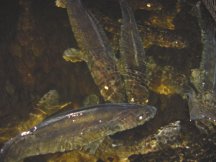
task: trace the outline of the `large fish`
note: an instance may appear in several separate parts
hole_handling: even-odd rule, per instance
[[[73,50],[66,50],[63,57],[67,60],[74,61],[74,62],[80,59],[86,62],[93,78],[97,86],[99,87],[101,94],[104,98],[106,100],[113,102],[125,102],[125,94],[124,85],[118,72],[115,61],[114,53],[110,45],[107,37],[104,31],[94,16],[83,7],[81,0],[68,0],[66,5],[69,18],[71,26],[77,42],[82,52],[77,52]]]
[[[154,117],[156,113],[156,109],[154,107],[146,105],[146,106],[131,104],[122,103],[120,104],[111,104],[97,105],[77,110],[72,110],[65,112],[59,114],[49,118],[40,124],[25,132],[23,132],[19,135],[7,142],[0,152],[0,162],[17,162],[22,160],[27,157],[44,154],[60,152],[63,152],[71,150],[89,150],[91,154],[94,152],[105,137],[116,133],[125,130],[130,129],[143,124],[150,119]]]
[[[191,91],[193,92],[189,94],[189,99],[190,117],[192,120],[195,119],[210,119],[214,121],[216,120],[216,23],[213,19],[209,13],[205,8],[202,3],[198,2],[196,5],[196,15],[198,19],[199,25],[201,29],[201,37],[203,45],[203,47],[200,66],[199,69],[196,69],[192,70],[192,74],[191,81],[193,83],[195,90]]]
[[[146,58],[145,53],[140,35],[138,31],[137,25],[131,8],[126,0],[119,0],[122,13],[121,37],[120,42],[120,57],[118,65],[119,70],[122,75],[123,75],[125,86],[128,102],[144,104],[146,104],[148,100],[148,96],[149,94],[147,86],[146,71]]]

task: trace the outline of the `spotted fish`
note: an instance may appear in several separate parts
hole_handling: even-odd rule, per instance
[[[115,61],[115,57],[106,35],[99,23],[94,16],[94,15],[87,11],[83,6],[80,0],[68,0],[66,5],[70,23],[74,34],[79,46],[81,50],[80,53],[70,49],[65,51],[64,58],[67,60],[73,61],[84,60],[87,64],[93,78],[96,84],[99,88],[101,93],[105,100],[113,102],[121,102],[125,101],[125,95],[124,84],[122,84],[121,76],[118,72]]]
[[[202,3],[198,2],[196,5],[196,15],[198,19],[199,25],[201,29],[201,35],[203,46],[201,61],[199,69],[196,69],[192,70],[192,74],[191,81],[193,83],[195,90],[194,89],[190,95],[189,93],[189,99],[190,117],[192,120],[195,119],[204,119],[202,118],[210,119],[214,121],[216,120],[216,24],[213,19],[205,8]]]
[[[149,94],[147,86],[146,73],[146,59],[145,52],[143,47],[141,38],[139,34],[135,19],[131,8],[126,0],[119,0],[122,13],[121,37],[120,42],[120,57],[118,65],[119,70],[122,75],[123,75],[128,102],[135,103],[146,104],[148,100],[148,96]]]
[[[145,106],[132,104],[120,103],[122,104],[109,104],[97,105],[77,110],[72,110],[64,112],[49,118],[43,122],[29,130],[24,132],[7,142],[0,152],[0,162],[15,162],[22,161],[24,158],[36,155],[46,154],[50,153],[63,152],[71,150],[88,150],[92,153],[94,153],[99,145],[107,135],[108,136],[124,130],[130,129],[143,124],[147,121],[155,116],[156,112],[156,108],[146,105]]]

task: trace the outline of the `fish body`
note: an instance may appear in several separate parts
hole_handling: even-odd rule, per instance
[[[67,0],[67,11],[72,29],[78,44],[82,52],[82,55],[75,56],[85,61],[87,64],[93,78],[96,84],[99,88],[101,93],[105,100],[113,102],[125,102],[125,93],[120,74],[119,74],[115,63],[115,59],[114,54],[110,45],[108,39],[99,23],[94,16],[83,7],[81,0]]]
[[[148,99],[149,91],[148,93],[146,74],[146,59],[145,52],[143,47],[141,38],[139,34],[136,22],[131,8],[126,0],[119,0],[122,13],[121,37],[120,42],[120,57],[118,65],[119,70],[124,79],[125,86],[127,97],[128,102],[143,104],[145,104]]]
[[[97,105],[89,107],[83,109],[66,111],[54,116],[49,118],[43,122],[29,130],[24,132],[7,142],[0,152],[0,162],[15,162],[20,161],[27,157],[44,154],[59,152],[63,152],[71,150],[82,150],[85,146],[89,146],[93,143],[101,141],[105,137],[124,130],[130,129],[143,124],[150,119],[154,117],[156,113],[156,109],[154,107],[146,105],[146,106],[131,104],[123,104],[111,104]]]
[[[189,94],[189,99],[190,117],[192,120],[195,119],[204,119],[202,118],[210,119],[214,121],[216,120],[216,24],[213,19],[205,8],[202,3],[198,2],[196,6],[198,22],[201,29],[201,37],[203,45],[203,47],[200,66],[199,69],[196,69],[192,70],[192,74],[191,81],[194,85],[195,91],[193,90],[191,94]]]

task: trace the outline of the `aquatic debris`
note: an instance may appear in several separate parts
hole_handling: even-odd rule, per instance
[[[175,8],[173,5],[173,7],[168,9],[168,6],[170,5],[164,6],[163,5],[163,9],[157,12],[152,12],[150,18],[149,16],[148,21],[144,22],[145,24],[150,25],[153,27],[158,27],[164,29],[175,30],[175,27],[174,20],[177,15],[181,10],[182,9],[181,2],[181,1],[177,0],[179,1],[173,1],[174,4],[175,2]],[[164,1],[164,3],[169,3],[169,1]]]
[[[190,45],[189,44],[183,37],[176,33],[176,31],[167,29],[160,29],[152,27],[148,25],[142,25],[144,26],[140,26],[140,35],[144,38],[143,40],[143,44],[145,48],[149,48],[153,45],[155,45],[166,48],[174,48],[181,49],[186,48]]]
[[[153,46],[151,45],[156,45],[161,47],[170,48],[176,48],[180,49],[185,48],[189,46],[189,44],[186,39],[185,39],[174,30],[160,28],[154,27],[147,23],[148,24],[137,25],[138,27],[139,32],[142,39],[144,48],[149,48]],[[112,46],[115,51],[119,49],[119,43],[120,31],[119,29],[120,23],[115,21],[99,12],[100,11],[94,11],[95,14],[101,23],[102,24],[103,24],[105,31],[111,33],[111,42]]]
[[[156,64],[152,61],[148,61],[147,67],[148,77],[150,78],[149,81],[149,89],[159,94],[169,95],[178,94],[182,95],[184,92],[184,88],[188,83],[188,78],[183,74],[176,71],[173,67],[169,66],[164,66],[154,65]]]
[[[92,106],[77,110],[72,110],[64,112],[49,118],[43,122],[29,130],[23,132],[19,135],[7,142],[1,150],[0,155],[0,162],[16,162],[30,156],[37,155],[59,152],[63,152],[71,150],[80,150],[87,151],[94,154],[97,148],[106,136],[108,136],[124,130],[130,129],[143,124],[147,121],[154,117],[156,113],[156,108],[147,105],[145,106],[133,104],[122,103],[120,104],[105,104]]]
[[[216,24],[208,12],[204,7],[200,1],[196,5],[196,14],[201,29],[201,33],[203,46],[201,61],[199,69],[196,69],[192,70],[191,79],[192,84],[194,85],[194,90],[193,87],[190,94],[189,92],[189,100],[190,116],[191,120],[194,120],[206,118],[212,120],[216,121],[216,36],[215,38],[216,30]]]

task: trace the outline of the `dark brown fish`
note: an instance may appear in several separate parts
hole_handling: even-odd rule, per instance
[[[125,93],[124,86],[122,83],[121,77],[117,70],[113,52],[106,35],[99,23],[93,15],[84,8],[80,0],[72,0],[74,1],[67,0],[67,11],[72,29],[79,46],[81,50],[82,54],[78,55],[77,53],[71,53],[67,51],[63,56],[69,58],[74,57],[77,59],[78,57],[86,62],[93,78],[97,86],[99,87],[101,94],[104,98],[106,100],[113,102],[121,102],[125,101]]]
[[[29,130],[24,132],[7,142],[0,152],[0,162],[17,162],[22,160],[27,157],[44,154],[60,152],[63,152],[71,150],[83,150],[90,149],[90,153],[94,153],[99,145],[107,135],[108,136],[124,130],[130,129],[143,124],[150,119],[154,117],[156,113],[156,109],[154,107],[146,105],[146,106],[131,104],[120,103],[122,104],[111,104],[97,105],[77,110],[72,110],[64,112],[49,118],[43,122]]]

